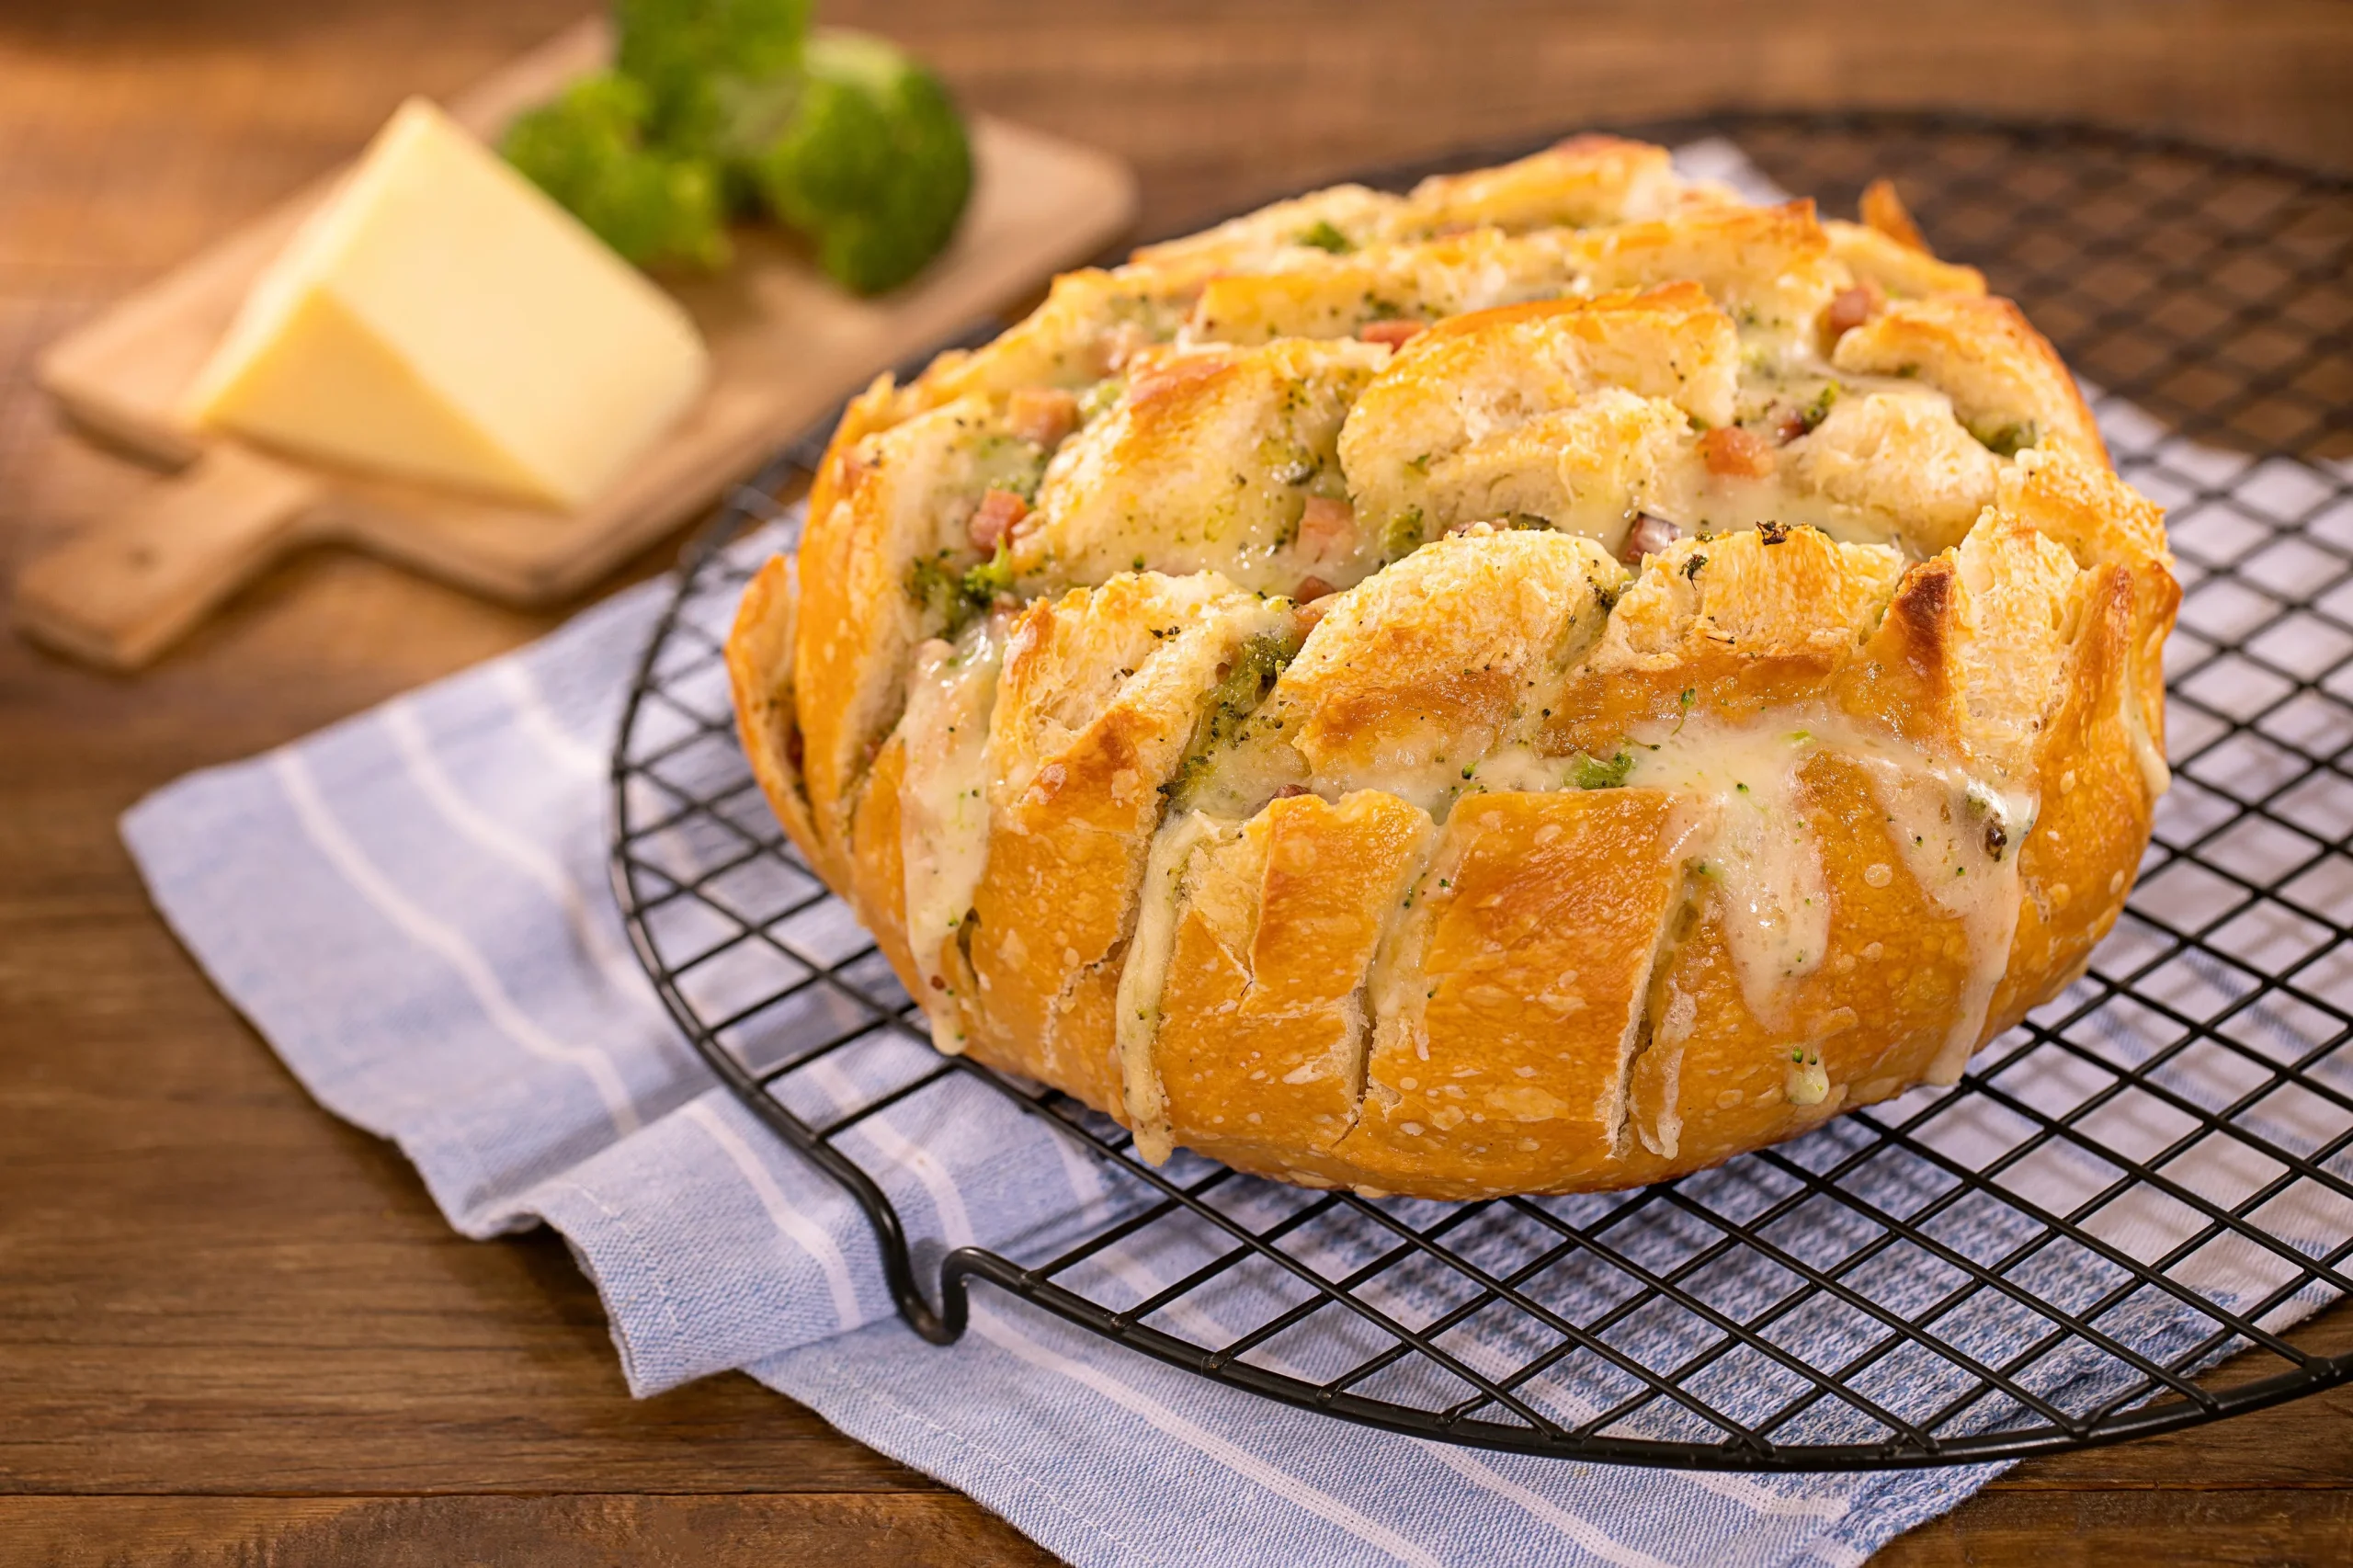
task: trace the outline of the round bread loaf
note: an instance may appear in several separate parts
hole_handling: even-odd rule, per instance
[[[815,482],[798,560],[771,560],[749,586],[727,653],[745,749],[790,838],[864,919],[947,1050],[1059,1087],[1127,1124],[1149,1159],[1182,1144],[1245,1170],[1300,1183],[1443,1198],[1623,1187],[1707,1166],[1923,1083],[1951,1083],[1974,1050],[2075,977],[2120,910],[2165,784],[2160,655],[2179,599],[2158,509],[2118,480],[2068,371],[2015,307],[1928,253],[1884,186],[1852,225],[1678,179],[1659,147],[1584,137],[1505,167],[1429,180],[1405,197],[1340,186],[1056,281],[1043,305],[984,348],[944,355],[908,387],[880,381],[848,408]]]

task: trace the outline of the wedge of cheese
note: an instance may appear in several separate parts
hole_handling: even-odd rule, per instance
[[[708,376],[708,354],[683,310],[536,187],[424,99],[410,99],[392,116],[354,170],[262,276],[183,404],[192,425],[232,431],[306,456],[551,506],[575,508],[597,495],[692,403]]]

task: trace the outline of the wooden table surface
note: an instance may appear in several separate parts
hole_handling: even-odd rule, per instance
[[[398,1153],[320,1111],[199,975],[152,912],[113,829],[122,808],[187,768],[247,755],[538,634],[558,618],[492,608],[365,561],[324,552],[279,570],[144,676],[101,677],[0,637],[0,1562],[770,1562],[1036,1563],[1043,1555],[980,1506],[831,1432],[815,1415],[732,1375],[639,1403],[626,1397],[594,1293],[548,1234],[476,1244],[450,1233]],[[1737,103],[1934,102],[2151,124],[2325,164],[2353,157],[2353,9],[2329,0],[2092,0],[2075,6],[1958,0],[1851,14],[1816,0],[1749,6],[1224,0],[1213,6],[827,4],[828,17],[889,30],[926,51],[975,105],[1118,149],[1140,168],[1151,227],[1363,163],[1574,123]],[[0,570],[131,492],[142,476],[59,430],[28,383],[39,346],[355,149],[404,93],[448,93],[574,18],[581,0],[8,3],[0,6]],[[2196,1432],[2018,1467],[1949,1516],[1893,1544],[1882,1562],[2353,1562],[2353,1390]],[[2353,1349],[2352,1308],[2305,1330],[2308,1344]]]

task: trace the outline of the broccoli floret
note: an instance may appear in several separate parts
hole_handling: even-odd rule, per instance
[[[2037,446],[2040,438],[2038,424],[2031,419],[1994,426],[1971,426],[1971,434],[1996,457],[2013,458],[2021,450]]]
[[[1356,248],[1347,236],[1328,220],[1319,220],[1296,236],[1296,243],[1337,255],[1348,254]]]
[[[735,99],[763,85],[790,78],[800,68],[811,12],[810,0],[613,0],[619,72],[644,85],[650,96],[649,131],[653,140],[665,146],[709,154],[717,152],[736,109]]]
[[[1582,752],[1573,760],[1572,781],[1577,789],[1584,790],[1607,790],[1624,786],[1633,767],[1635,758],[1622,747],[1607,759],[1598,759]]]
[[[508,161],[630,262],[641,266],[678,262],[717,267],[729,257],[717,170],[707,161],[666,154],[647,145],[649,95],[644,85],[626,76],[606,74],[583,78],[556,98],[518,117],[505,136],[501,149]]]
[[[963,124],[942,84],[918,62],[884,40],[860,34],[828,31],[813,35],[804,51],[802,76],[736,132],[749,180],[774,215],[813,243],[824,272],[861,295],[881,292],[908,280],[948,244],[971,193],[973,166]]]

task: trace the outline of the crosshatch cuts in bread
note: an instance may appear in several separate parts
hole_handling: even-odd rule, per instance
[[[1057,280],[1041,307],[983,348],[945,354],[906,387],[883,378],[849,406],[816,478],[798,558],[770,560],[748,588],[727,652],[744,747],[790,837],[867,923],[947,1050],[1055,1085],[1125,1123],[1151,1159],[1179,1145],[1282,1180],[1443,1198],[1624,1187],[1710,1165],[1923,1083],[1951,1083],[1978,1047],[2075,977],[2120,910],[2165,784],[2160,653],[2179,600],[2159,511],[2117,478],[2072,378],[2043,338],[1972,270],[1935,259],[1883,186],[1852,224],[1678,178],[1658,147],[1582,137],[1505,167],[1431,179],[1404,197],[1339,186]]]

